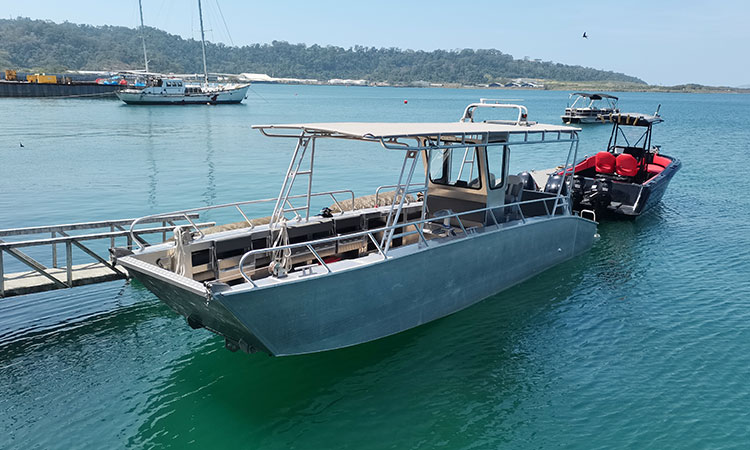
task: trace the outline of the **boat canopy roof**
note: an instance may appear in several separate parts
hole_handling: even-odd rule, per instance
[[[576,95],[594,100],[600,100],[604,98],[608,98],[616,100],[618,100],[618,97],[607,94],[601,93],[574,93],[570,95]]]
[[[381,123],[359,122],[343,122],[337,123],[280,124],[274,125],[253,125],[253,129],[258,129],[268,136],[289,137],[299,137],[299,134],[276,134],[272,130],[287,131],[297,130],[309,135],[319,135],[367,141],[391,140],[397,138],[446,136],[455,135],[464,136],[471,135],[505,133],[509,134],[552,133],[570,134],[580,131],[580,128],[559,125],[541,124],[515,124],[484,122],[411,123]]]
[[[658,115],[652,115],[637,113],[613,113],[598,116],[603,120],[615,123],[620,125],[639,126],[643,126],[647,127],[653,124],[665,121]]]

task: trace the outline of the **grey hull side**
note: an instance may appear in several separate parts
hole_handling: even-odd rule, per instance
[[[122,261],[119,263],[128,268],[128,273],[142,284],[178,314],[184,316],[192,327],[203,327],[227,338],[234,342],[244,344],[241,348],[246,351],[263,351],[270,354],[272,353],[266,348],[220,303],[215,301],[207,302],[207,295],[200,295],[175,284],[170,281],[171,276],[158,276],[158,272],[167,272],[157,268],[148,272],[144,272],[138,267]]]
[[[596,231],[596,223],[573,216],[562,216],[551,219],[479,234],[469,239],[462,239],[407,255],[337,273],[310,277],[302,281],[262,288],[217,294],[212,302],[221,303],[265,351],[277,356],[309,353],[335,349],[367,342],[403,331],[459,311],[589,249],[592,245]],[[217,327],[219,334],[226,334]]]

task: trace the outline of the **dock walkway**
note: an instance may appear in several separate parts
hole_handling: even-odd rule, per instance
[[[0,230],[0,297],[8,297],[128,278],[125,268],[113,266],[108,253],[108,249],[114,247],[118,238],[126,241],[124,246],[132,248],[134,239],[143,243],[146,235],[161,235],[161,242],[166,241],[169,233],[182,222],[187,222],[194,226],[202,228],[213,226],[213,222],[197,223],[193,221],[199,218],[199,214],[185,214],[137,222],[141,228],[134,229],[131,234],[130,228],[135,219],[128,219]],[[23,251],[33,247],[50,247],[52,261],[49,267]],[[30,269],[13,273],[4,273],[4,257],[7,255],[11,256]],[[109,240],[106,253],[100,249],[96,251],[91,247],[90,242]],[[58,246],[65,246],[65,266],[58,266]],[[77,255],[84,254],[90,258],[89,262],[74,264],[74,246]],[[49,233],[50,237],[30,239],[26,237]],[[74,234],[83,231],[87,234]],[[147,225],[156,223],[160,226]],[[104,229],[106,231],[90,232]]]

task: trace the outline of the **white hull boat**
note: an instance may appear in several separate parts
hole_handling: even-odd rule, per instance
[[[119,99],[128,104],[145,105],[176,105],[199,104],[239,104],[245,99],[250,84],[220,85],[215,87],[199,85],[193,86],[187,85],[180,79],[163,78],[158,80],[155,85],[141,89],[128,89],[115,92]]]
[[[602,93],[574,93],[569,96],[577,96],[572,104],[565,109],[565,113],[561,117],[562,121],[567,124],[580,124],[603,123],[601,116],[605,116],[611,114],[620,112],[617,108],[618,97]],[[598,106],[604,104],[603,106]]]
[[[187,84],[182,79],[173,77],[153,77],[148,80],[148,86],[143,89],[127,89],[115,92],[118,98],[127,104],[138,105],[176,105],[199,104],[239,104],[245,99],[250,84],[210,84],[207,69],[205,39],[203,24],[201,1],[198,0],[198,5],[200,21],[203,64],[204,71],[202,84]],[[149,73],[144,30],[142,8],[139,0],[139,8],[146,75],[154,75]]]

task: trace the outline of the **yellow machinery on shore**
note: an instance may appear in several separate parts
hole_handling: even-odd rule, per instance
[[[17,81],[17,74],[15,70],[8,69],[6,70],[5,71],[5,80],[10,81]]]
[[[27,81],[32,83],[47,84],[57,84],[57,77],[54,75],[43,75],[36,74],[34,75],[27,75]]]

